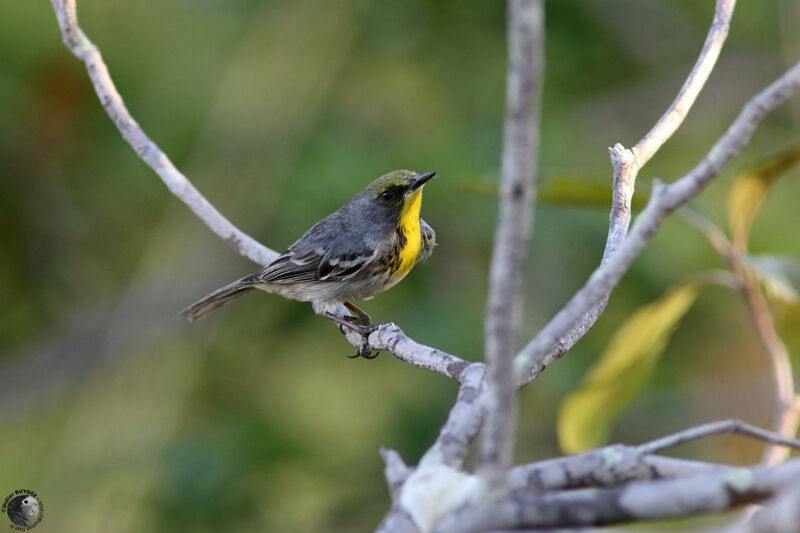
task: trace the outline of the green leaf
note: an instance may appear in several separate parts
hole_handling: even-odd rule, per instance
[[[537,202],[555,205],[610,208],[612,199],[612,189],[610,181],[601,181],[583,177],[578,177],[560,174],[549,177],[537,192]],[[460,190],[480,195],[497,196],[498,183],[474,180],[460,182]],[[633,208],[640,209],[647,203],[647,194],[637,192],[634,196],[632,203]]]
[[[770,255],[751,255],[742,257],[744,263],[748,270],[758,278],[771,298],[788,303],[800,303],[800,259],[786,256]]]
[[[800,147],[796,147],[771,158],[761,163],[755,170],[742,174],[736,178],[729,192],[728,199],[728,215],[733,244],[736,249],[742,251],[747,250],[747,242],[754,218],[767,195],[771,186],[775,181],[800,160]]]
[[[610,207],[612,198],[612,191],[610,183],[596,180],[584,179],[562,175],[549,178],[537,192],[537,202],[559,205],[575,206]]]
[[[637,310],[621,327],[614,336],[600,359],[585,377],[579,389],[568,396],[561,405],[557,425],[559,443],[564,453],[576,453],[605,444],[609,435],[611,425],[621,411],[638,396],[650,376],[674,329],[693,303],[702,285],[695,282],[689,282],[678,286],[668,291],[657,300]]]

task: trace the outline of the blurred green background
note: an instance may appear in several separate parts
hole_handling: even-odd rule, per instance
[[[376,526],[389,504],[377,447],[395,447],[410,464],[433,442],[457,391],[450,381],[383,356],[373,361],[347,359],[352,350],[333,325],[313,315],[310,305],[254,294],[193,325],[169,320],[174,313],[212,289],[256,269],[196,220],[124,143],[98,103],[82,65],[64,49],[49,1],[5,3],[0,20],[0,352],[0,494],[25,487],[39,492],[46,510],[40,531],[365,531]],[[100,49],[133,116],[219,210],[246,232],[279,251],[381,173],[397,168],[436,169],[440,176],[426,188],[423,216],[438,232],[437,252],[396,288],[363,306],[376,320],[397,322],[412,338],[473,360],[481,359],[487,269],[496,214],[496,198],[478,191],[497,181],[505,78],[505,5],[491,0],[394,0],[231,0],[116,2],[79,0],[80,25]],[[547,60],[540,159],[541,183],[564,173],[606,185],[610,180],[607,147],[619,142],[632,147],[667,107],[695,60],[713,14],[712,0],[564,0],[547,2]],[[773,390],[769,366],[741,298],[729,290],[706,288],[676,330],[643,394],[615,423],[611,440],[636,443],[700,422],[735,417],[764,426],[772,422]],[[748,98],[800,57],[800,10],[794,0],[738,4],[727,45],[712,77],[682,129],[640,174],[639,189],[646,190],[651,179],[674,180],[698,162]],[[584,340],[522,393],[517,460],[523,462],[557,455],[555,420],[559,404],[578,384],[624,319],[673,285],[723,262],[697,233],[669,220],[623,279],[602,319]],[[540,204],[527,269],[521,346],[559,309],[598,263],[606,236],[608,208]],[[798,144],[799,100],[768,117],[743,155],[695,203],[717,221],[725,222],[725,195],[735,176],[759,160]],[[751,250],[800,256],[800,170],[792,170],[776,184],[753,228]],[[674,453],[701,459],[747,463],[760,459],[760,445],[722,436],[679,448]],[[800,353],[800,310],[783,304],[775,308],[779,329],[791,353]]]

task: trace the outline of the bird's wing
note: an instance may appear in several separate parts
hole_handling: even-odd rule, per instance
[[[377,256],[376,247],[369,247],[361,235],[355,235],[343,228],[331,232],[329,227],[318,225],[308,232],[272,263],[260,271],[253,275],[253,281],[281,283],[308,282],[331,280],[345,280],[353,276]]]
[[[422,244],[422,249],[417,259],[417,262],[423,261],[430,256],[437,244],[435,232],[431,226],[420,217],[420,225]]]

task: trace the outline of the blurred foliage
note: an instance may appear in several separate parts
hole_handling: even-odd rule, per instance
[[[567,453],[576,453],[607,444],[612,425],[623,409],[636,399],[649,381],[672,332],[694,302],[701,286],[696,280],[671,289],[656,301],[635,311],[612,338],[607,349],[585,377],[580,387],[564,399],[560,408],[557,431],[561,449]],[[731,246],[737,251],[746,251],[750,228],[773,183],[800,161],[800,149],[795,148],[759,164],[757,169],[740,174],[733,182],[728,197],[728,218],[733,240]],[[800,303],[800,258],[769,255],[743,255],[742,260],[746,268],[755,275],[772,299],[792,304]],[[708,232],[710,222],[698,215],[687,213],[692,225],[701,232]],[[579,196],[576,200],[577,205],[585,205],[585,199]],[[727,274],[736,279],[732,271]]]
[[[699,284],[690,282],[671,289],[656,301],[638,310],[624,323],[610,341],[607,349],[585,377],[579,389],[569,395],[562,403],[558,421],[558,433],[560,446],[565,453],[578,453],[607,443],[611,425],[623,409],[641,393],[651,376],[671,334],[696,299],[700,288]]]
[[[412,464],[434,439],[457,391],[449,381],[382,356],[373,361],[349,360],[350,346],[306,305],[262,293],[244,298],[196,325],[173,322],[168,317],[204,293],[255,268],[216,238],[173,197],[121,139],[97,102],[83,68],[63,47],[49,2],[10,2],[0,20],[0,220],[0,417],[0,491],[26,487],[41,493],[47,512],[41,531],[361,531],[373,528],[389,505],[377,447],[394,447]],[[464,190],[463,183],[494,183],[499,165],[506,57],[504,3],[481,0],[341,0],[216,0],[118,3],[78,0],[81,25],[101,50],[132,114],[213,203],[240,228],[274,248],[285,248],[315,221],[337,208],[374,177],[394,168],[437,169],[440,176],[426,188],[423,216],[438,231],[438,251],[396,288],[364,304],[377,320],[398,322],[412,338],[471,359],[481,359],[487,269],[496,214],[494,198]],[[557,202],[538,205],[529,260],[521,343],[531,337],[584,281],[599,260],[607,230],[608,207],[588,207],[607,193],[611,174],[606,146],[635,144],[667,107],[698,54],[713,12],[713,1],[564,0],[547,4],[547,60],[540,167],[543,177],[594,176],[599,181],[585,190],[557,185]],[[769,426],[773,407],[768,365],[741,302],[731,293],[708,290],[694,305],[673,335],[641,396],[620,414],[609,438],[636,443],[701,421],[734,417]],[[527,461],[559,454],[554,428],[558,404],[577,384],[623,322],[674,284],[721,262],[703,240],[686,228],[667,221],[614,293],[602,319],[581,343],[522,393],[518,460]],[[653,175],[669,182],[693,166],[752,94],[772,80],[800,51],[793,48],[785,0],[740,3],[718,67],[683,127],[641,173],[637,189],[646,191]],[[798,257],[800,179],[775,181],[749,234],[751,254],[776,253]],[[723,221],[730,179],[766,155],[798,145],[795,104],[767,118],[743,157],[698,200],[712,218]],[[694,444],[682,453],[720,461],[756,461],[760,450],[755,444],[722,438]],[[782,333],[791,353],[800,351],[800,313],[788,306],[778,314]],[[577,196],[593,199],[580,207],[566,206]]]
[[[732,236],[733,245],[738,250],[746,250],[748,237],[755,217],[775,180],[782,176],[800,160],[800,146],[770,159],[751,172],[740,175],[734,182],[728,196],[728,221]]]
[[[564,175],[547,176],[536,190],[536,202],[560,206],[581,207],[609,207],[612,197],[612,184],[606,181],[592,180],[587,178]],[[498,182],[478,181],[466,181],[458,184],[461,191],[482,195],[498,197]],[[634,194],[631,204],[632,208],[638,210],[646,205],[649,198],[638,189]]]
[[[800,303],[800,258],[771,255],[751,255],[743,257],[744,263],[758,278],[771,298],[788,303],[796,304]]]

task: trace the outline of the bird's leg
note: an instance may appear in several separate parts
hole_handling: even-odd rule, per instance
[[[370,316],[365,312],[355,305],[348,301],[344,301],[343,304],[348,310],[352,311],[356,315],[358,319],[357,323],[362,325],[369,326],[374,325],[372,321]]]
[[[364,357],[366,359],[374,359],[381,352],[377,351],[373,352],[369,347],[368,336],[379,327],[371,323],[371,321],[367,324],[359,324],[337,316],[325,310],[321,315],[322,316],[329,319],[338,324],[343,334],[345,328],[349,328],[362,336],[362,343],[355,355],[347,356],[350,358]]]
[[[320,315],[331,320],[343,327],[348,328],[363,336],[365,339],[373,332],[378,329],[378,326],[370,322],[367,324],[363,324],[353,321],[349,321],[345,318],[339,317],[327,311],[325,311]]]

